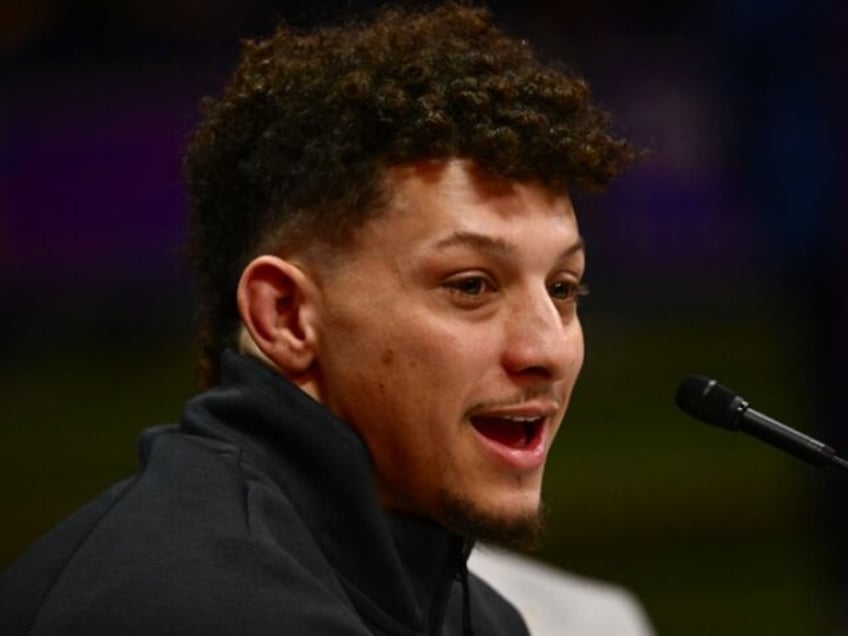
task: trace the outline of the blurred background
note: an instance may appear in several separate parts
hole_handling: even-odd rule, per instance
[[[743,436],[724,433],[692,421],[672,405],[677,382],[689,372],[710,375],[743,394],[757,408],[848,453],[848,432],[841,406],[848,384],[848,260],[845,211],[848,14],[843,4],[795,0],[686,2],[582,1],[489,2],[504,27],[590,77],[595,94],[629,136],[652,153],[603,195],[576,199],[589,250],[590,295],[582,308],[588,361],[547,474],[546,496],[551,512],[551,537],[538,557],[582,575],[620,583],[639,596],[659,634],[848,634],[848,476],[817,469]],[[202,96],[219,92],[234,66],[240,38],[267,35],[280,18],[299,27],[332,22],[373,9],[378,2],[32,0],[0,3],[0,399],[0,568],[52,525],[136,467],[135,438],[144,427],[176,420],[185,399],[193,394],[192,283],[181,252],[186,226],[179,158]]]

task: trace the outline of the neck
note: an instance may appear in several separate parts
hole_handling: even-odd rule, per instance
[[[296,377],[287,374],[269,357],[262,351],[246,328],[242,324],[238,336],[238,352],[247,355],[260,361],[276,373],[284,377],[290,382],[306,393],[315,401],[321,403],[320,394],[316,380],[312,372]]]

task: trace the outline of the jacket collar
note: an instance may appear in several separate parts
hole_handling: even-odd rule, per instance
[[[184,431],[228,440],[240,448],[279,486],[301,515],[323,553],[339,574],[340,580],[359,611],[390,632],[412,629],[438,633],[453,580],[468,554],[468,544],[462,538],[427,520],[390,515],[381,510],[373,484],[371,460],[363,440],[349,427],[312,398],[259,361],[227,350],[222,357],[222,385],[191,400],[186,408],[181,425]]]

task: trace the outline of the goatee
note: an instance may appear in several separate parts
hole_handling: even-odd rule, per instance
[[[444,492],[442,499],[443,503],[444,523],[450,529],[465,536],[489,543],[497,544],[505,547],[524,550],[531,550],[539,547],[545,534],[545,510],[541,501],[537,509],[521,514],[501,514],[481,509],[476,503],[455,492]]]

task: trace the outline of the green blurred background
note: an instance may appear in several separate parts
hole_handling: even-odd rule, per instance
[[[771,415],[848,450],[840,409],[848,358],[844,204],[845,9],[813,3],[634,3],[608,0],[588,6],[563,2],[489,3],[502,22],[545,52],[570,61],[591,77],[596,93],[630,135],[653,154],[602,197],[579,197],[576,204],[589,248],[589,295],[581,311],[587,340],[587,363],[545,479],[551,537],[537,556],[583,575],[623,584],[639,596],[659,634],[845,634],[846,482],[749,439],[698,424],[675,409],[672,398],[679,379],[692,372],[714,376]],[[136,436],[147,426],[173,421],[194,389],[191,281],[180,254],[185,228],[178,153],[196,117],[198,97],[220,89],[232,67],[239,37],[267,33],[280,15],[296,25],[331,22],[379,3],[335,2],[108,3],[43,1],[4,9],[0,42],[9,89],[0,98],[0,341],[3,353],[0,363],[0,566],[5,565],[52,525],[112,483],[134,472]]]

